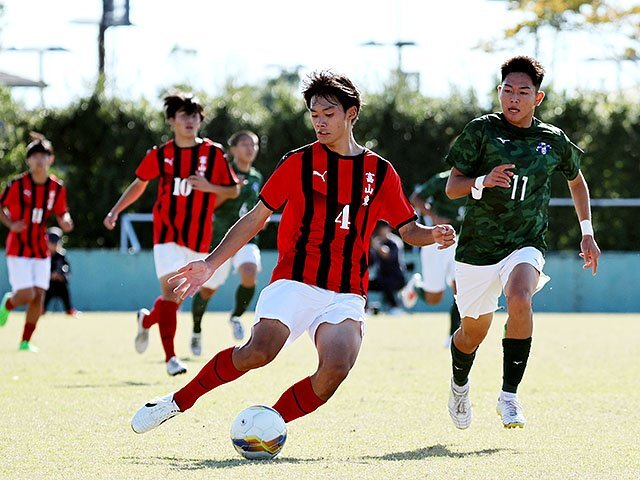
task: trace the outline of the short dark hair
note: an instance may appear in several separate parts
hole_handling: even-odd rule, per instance
[[[502,83],[510,73],[523,73],[528,75],[531,79],[536,89],[539,89],[542,83],[545,73],[545,69],[539,61],[529,56],[514,56],[503,63],[501,67],[501,73]]]
[[[202,121],[204,118],[204,109],[198,98],[189,93],[181,92],[174,92],[164,97],[164,108],[166,119],[174,118],[177,112],[181,110],[190,115],[194,113],[198,113]]]
[[[254,132],[247,130],[241,130],[232,134],[228,141],[228,145],[231,147],[235,146],[245,137],[249,138],[255,142],[253,143],[258,143],[259,138]]]
[[[341,105],[345,111],[355,105],[358,115],[362,104],[360,91],[350,79],[344,75],[335,73],[329,70],[322,71],[316,71],[308,75],[303,84],[303,88],[302,92],[307,108],[310,108],[311,101],[314,96],[328,97],[335,98]]]
[[[37,153],[43,153],[52,156],[54,152],[51,142],[42,134],[33,131],[29,133],[31,141],[27,146],[27,150],[26,159]]]

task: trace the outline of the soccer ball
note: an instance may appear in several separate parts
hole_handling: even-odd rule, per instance
[[[285,422],[278,412],[270,407],[262,405],[256,405],[247,408],[238,414],[231,425],[231,439],[235,449],[243,456],[248,459],[256,459],[269,460],[279,454],[283,447],[287,437],[287,430]]]

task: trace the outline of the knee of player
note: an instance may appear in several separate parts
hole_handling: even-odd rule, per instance
[[[431,305],[435,305],[441,302],[443,297],[443,292],[432,293],[430,292],[426,292],[425,295],[425,300],[427,304]]]
[[[531,310],[532,304],[532,293],[524,289],[519,289],[510,292],[506,295],[507,307],[509,311],[518,310]]]

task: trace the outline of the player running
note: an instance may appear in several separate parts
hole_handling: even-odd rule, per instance
[[[170,376],[186,373],[187,367],[175,356],[174,341],[177,325],[177,312],[181,299],[167,282],[185,262],[205,257],[212,239],[212,221],[217,197],[236,197],[240,191],[237,181],[226,160],[222,146],[207,139],[198,138],[197,134],[204,116],[203,106],[193,96],[182,93],[165,96],[164,103],[165,114],[174,132],[174,138],[163,145],[150,150],[142,160],[136,171],[136,178],[128,187],[102,222],[110,231],[115,227],[119,214],[132,204],[143,194],[151,180],[159,178],[158,193],[153,210],[153,247],[155,267],[161,290],[161,294],[156,300],[151,310],[140,309],[137,315],[138,330],[135,340],[135,347],[138,354],[146,351],[149,341],[148,331],[154,324],[158,324],[162,343],[165,353],[166,371]]]
[[[5,293],[0,304],[0,327],[5,325],[11,310],[22,305],[26,306],[25,326],[19,350],[37,352],[38,350],[30,341],[43,309],[44,297],[50,283],[51,256],[46,241],[47,220],[54,215],[60,227],[66,234],[73,229],[73,221],[67,208],[67,191],[62,181],[48,172],[55,158],[52,144],[41,134],[31,133],[32,140],[27,147],[26,161],[29,170],[8,182],[0,196],[0,221],[10,230],[6,244],[6,252],[9,282],[13,291]]]
[[[452,146],[446,160],[453,168],[445,190],[450,198],[473,197],[468,200],[456,254],[456,299],[462,318],[461,328],[455,332],[451,346],[453,376],[449,401],[449,412],[455,426],[462,429],[469,427],[473,416],[469,396],[469,374],[478,347],[486,336],[501,292],[506,296],[508,318],[503,339],[503,383],[496,406],[505,428],[523,427],[526,421],[516,392],[527,366],[532,340],[533,322],[532,297],[550,279],[543,272],[551,178],[555,171],[561,172],[567,180],[582,231],[580,247],[585,269],[591,269],[596,274],[600,251],[595,241],[591,221],[589,191],[580,169],[581,150],[557,127],[542,122],[533,116],[545,95],[540,89],[544,74],[543,66],[531,57],[518,56],[507,60],[501,67],[502,83],[497,87],[502,113],[486,115],[472,120]]]
[[[455,243],[455,231],[449,226],[424,227],[415,222],[416,216],[402,189],[400,178],[390,163],[355,141],[352,130],[361,106],[360,93],[348,77],[328,72],[316,72],[305,81],[303,94],[318,141],[293,151],[284,156],[263,188],[257,205],[231,228],[221,243],[206,259],[189,263],[172,279],[181,295],[193,295],[214,272],[262,229],[269,216],[275,211],[284,208],[278,234],[278,259],[270,284],[259,295],[251,337],[245,345],[221,351],[184,387],[173,394],[149,401],[134,416],[131,423],[134,432],[144,433],[193,406],[197,399],[209,391],[273,360],[284,346],[291,343],[306,331],[313,341],[319,357],[318,368],[314,374],[299,381],[284,392],[273,407],[288,422],[314,411],[328,400],[347,376],[355,362],[361,345],[365,315],[364,308],[368,282],[368,253],[371,234],[378,220],[385,219],[398,230],[405,241],[420,246],[436,242],[445,248]]]
[[[201,322],[209,301],[219,287],[223,285],[232,267],[240,274],[240,282],[235,293],[235,302],[230,318],[233,334],[237,340],[241,340],[245,334],[240,318],[249,305],[255,292],[257,275],[261,268],[261,258],[256,236],[218,269],[208,283],[209,287],[202,287],[194,297],[192,305],[193,329],[190,345],[192,353],[196,356],[201,355]],[[264,176],[252,166],[258,154],[259,140],[256,134],[250,131],[243,130],[233,134],[228,142],[232,158],[231,167],[240,181],[241,189],[238,197],[217,202],[214,218],[212,248],[218,245],[228,230],[243,216],[256,205]]]

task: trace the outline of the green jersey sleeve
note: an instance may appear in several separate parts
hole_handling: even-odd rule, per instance
[[[565,141],[565,147],[562,151],[560,161],[557,168],[565,177],[566,179],[570,181],[576,178],[579,174],[581,158],[584,152],[567,137],[563,131],[562,135]]]
[[[481,162],[484,140],[484,125],[485,121],[480,117],[469,122],[455,141],[445,159],[445,162],[452,167],[454,167],[467,177],[477,177]]]

